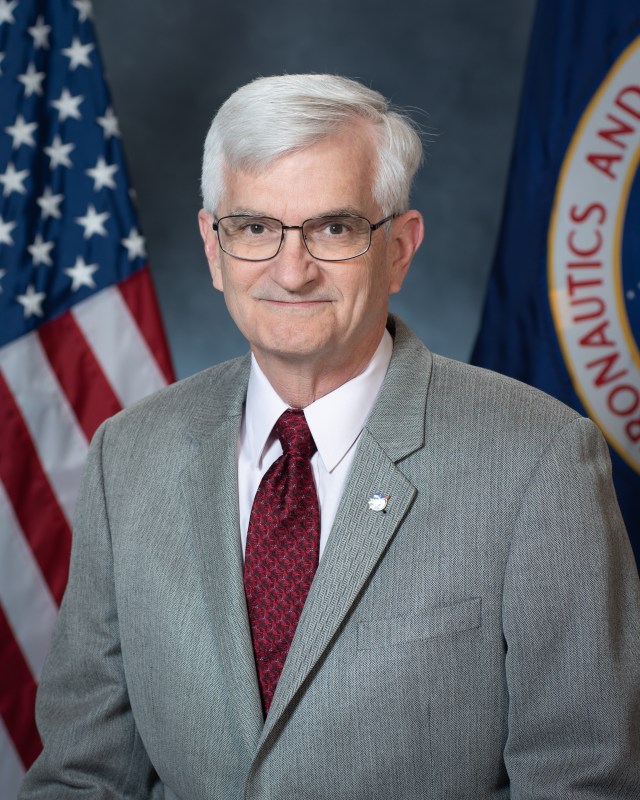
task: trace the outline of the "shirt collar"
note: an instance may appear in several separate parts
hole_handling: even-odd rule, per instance
[[[358,438],[374,405],[383,382],[390,362],[393,348],[393,339],[386,329],[382,339],[371,360],[362,373],[305,408],[304,413],[325,468],[329,473],[339,464]],[[257,466],[271,441],[271,434],[276,421],[288,407],[275,391],[252,355],[245,410],[245,428],[251,461]]]

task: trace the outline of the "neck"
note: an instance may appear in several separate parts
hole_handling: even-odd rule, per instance
[[[255,358],[264,374],[280,398],[292,408],[304,408],[343,385],[364,371],[376,351],[379,341],[373,349],[369,348],[358,360],[351,359],[344,365],[311,363],[307,357],[295,361],[290,358],[282,359],[271,354],[267,355],[253,351]]]

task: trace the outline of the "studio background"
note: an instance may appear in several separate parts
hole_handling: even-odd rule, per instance
[[[138,2],[127,0],[94,0],[95,22],[139,208],[139,215],[178,377],[184,377],[210,365],[246,352],[248,346],[228,316],[222,296],[212,288],[197,226],[200,160],[204,138],[214,112],[232,91],[257,76],[288,72],[332,72],[355,78],[388,96],[396,105],[418,109],[414,116],[428,133],[427,158],[415,184],[411,204],[425,215],[426,236],[401,293],[390,304],[434,352],[467,361],[476,334],[501,216],[534,0],[495,0],[481,5],[474,0],[426,0],[401,3],[328,0],[310,4],[280,0],[263,3],[253,0],[234,5],[197,0]]]

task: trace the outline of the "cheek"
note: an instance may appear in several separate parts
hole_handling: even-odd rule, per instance
[[[256,316],[255,310],[251,308],[242,294],[237,291],[236,287],[227,281],[224,291],[224,301],[228,312],[236,327],[246,339],[252,340],[252,332],[255,328]]]
[[[385,274],[374,264],[368,264],[356,275],[354,275],[342,295],[349,298],[351,307],[362,314],[368,310],[372,311],[379,307],[381,303],[385,303],[388,296],[388,283]]]
[[[227,264],[221,264],[216,271],[214,278],[214,286],[223,291],[226,304],[234,319],[243,318],[249,319],[257,312],[252,306],[251,292],[256,279],[249,270],[245,271],[232,268]]]
[[[243,285],[247,276],[234,264],[227,260],[225,254],[219,253],[217,258],[212,263],[212,276],[214,285],[216,289],[223,291],[227,299],[234,298],[234,304],[246,291]]]

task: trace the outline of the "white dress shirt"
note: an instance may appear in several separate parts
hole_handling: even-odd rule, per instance
[[[385,330],[379,346],[365,370],[359,375],[305,408],[304,414],[317,447],[311,461],[319,501],[321,520],[320,555],[322,556],[343,492],[356,449],[356,444],[376,400],[385,377],[392,354],[393,342],[391,335]],[[262,477],[271,465],[282,453],[282,446],[273,431],[275,423],[288,406],[277,394],[252,355],[252,361],[246,401],[238,442],[238,477],[240,525],[243,555],[245,550],[250,515],[254,498]]]

